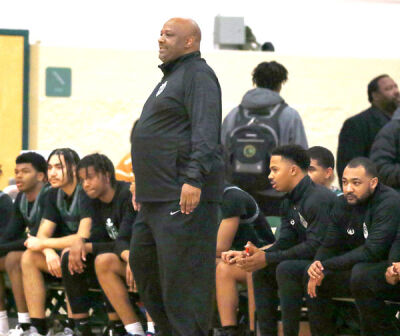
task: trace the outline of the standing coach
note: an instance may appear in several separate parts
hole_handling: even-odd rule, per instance
[[[212,305],[212,297],[215,281],[215,264],[218,204],[222,198],[223,176],[223,162],[220,141],[221,109],[221,92],[217,77],[213,71],[200,56],[201,33],[197,24],[191,19],[173,18],[164,24],[159,39],[159,57],[163,64],[159,66],[164,76],[146,101],[140,118],[132,136],[132,159],[136,185],[133,195],[134,206],[139,212],[132,231],[130,262],[140,294],[159,331],[157,335],[170,336],[188,336],[207,335]]]

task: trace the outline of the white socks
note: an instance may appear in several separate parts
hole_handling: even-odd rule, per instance
[[[142,326],[140,322],[136,322],[131,324],[125,325],[125,328],[128,333],[133,335],[138,334],[136,335],[141,335],[145,336],[145,334]]]
[[[0,333],[4,335],[6,335],[7,334],[9,330],[9,326],[8,321],[7,311],[0,311]]]
[[[147,322],[147,331],[150,332],[154,333],[155,335],[155,326],[154,322]]]
[[[18,313],[18,322],[21,324],[29,324],[31,323],[29,314],[28,312],[24,313],[19,313],[18,311],[17,315]]]

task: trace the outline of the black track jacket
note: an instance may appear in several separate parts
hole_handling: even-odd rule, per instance
[[[391,188],[379,183],[374,192],[363,204],[352,206],[347,205],[347,201],[342,197],[332,213],[334,222],[328,230],[325,240],[315,256],[315,260],[320,260],[325,270],[338,271],[351,269],[356,263],[365,262],[378,262],[387,259],[390,248],[396,236],[397,229],[400,222],[400,195]]]
[[[208,201],[220,201],[222,197],[223,181],[223,163],[220,137],[221,117],[221,90],[217,77],[213,71],[200,56],[200,51],[182,56],[175,61],[159,66],[165,75],[145,103],[141,116],[132,135],[132,161],[136,182],[136,201],[141,202],[174,201],[180,199],[181,187],[185,183],[202,189],[201,200]]]
[[[288,194],[283,202],[281,210],[282,221],[280,234],[279,238],[272,247],[265,251],[267,264],[278,263],[284,260],[293,259],[313,259],[316,252],[323,240],[328,227],[331,223],[331,218],[330,213],[332,208],[337,201],[337,196],[327,188],[316,184],[311,180],[309,176],[305,176],[293,190]]]

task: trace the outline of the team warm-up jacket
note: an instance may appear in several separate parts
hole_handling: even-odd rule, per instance
[[[208,201],[220,201],[222,196],[223,182],[223,165],[222,150],[220,138],[221,112],[221,92],[219,82],[213,71],[200,56],[200,52],[195,52],[183,56],[174,61],[160,65],[164,75],[161,81],[156,87],[144,105],[141,116],[132,135],[132,160],[136,183],[136,200],[140,202],[171,201],[179,200],[182,184],[187,183],[195,187],[201,188],[201,200]]]
[[[341,129],[338,140],[337,161],[337,165],[338,179],[341,185],[341,183],[343,172],[348,162],[355,157],[369,157],[371,147],[377,134],[385,124],[389,122],[390,117],[375,106],[371,106],[370,108],[358,114],[347,119],[344,123]]]
[[[387,259],[389,250],[396,236],[397,229],[400,222],[400,195],[391,188],[379,183],[374,192],[366,201],[359,205],[353,206],[348,205],[345,198],[341,197],[338,204],[332,212],[333,223],[329,228],[325,240],[315,256],[315,260],[320,260],[325,270],[347,270],[352,268],[356,263],[365,262],[377,262]]]
[[[400,192],[400,108],[398,108],[393,115],[392,120],[383,127],[377,135],[371,149],[370,158],[376,164],[379,173],[380,181]]]
[[[11,251],[20,251],[25,250],[24,243],[26,239],[26,231],[31,235],[36,236],[43,215],[46,199],[50,186],[46,183],[42,188],[34,202],[28,202],[24,193],[20,191],[18,194],[12,208],[14,213],[11,221],[10,221],[0,239],[0,254],[3,255]]]
[[[272,247],[265,251],[267,263],[278,263],[284,260],[293,259],[313,259],[316,252],[323,240],[328,227],[331,223],[330,211],[337,200],[337,196],[327,188],[316,184],[311,180],[309,176],[305,176],[295,188],[287,195],[282,204],[281,210],[282,224],[279,238]]]

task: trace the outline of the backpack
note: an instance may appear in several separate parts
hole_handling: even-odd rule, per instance
[[[232,130],[228,135],[226,143],[226,158],[228,171],[228,175],[232,183],[249,192],[255,192],[264,191],[272,188],[268,179],[269,171],[269,163],[272,150],[280,145],[279,118],[281,113],[287,105],[284,102],[270,109],[266,107],[255,109],[245,109],[240,105],[234,122],[234,126]]]

